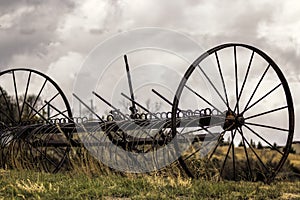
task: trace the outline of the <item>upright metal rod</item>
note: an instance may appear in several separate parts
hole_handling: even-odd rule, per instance
[[[132,104],[132,114],[136,114],[133,112],[136,112],[135,101],[133,90],[131,76],[129,68],[128,59],[127,61],[127,57],[128,56],[124,55],[124,59],[125,63],[127,76],[129,88],[131,98],[132,102],[131,100]]]
[[[173,106],[173,103],[169,101],[169,100],[154,89],[152,89],[153,94],[154,93],[166,102],[170,105]],[[181,109],[179,108],[176,109],[179,111],[181,111]]]
[[[115,110],[113,111],[116,111],[117,112],[125,118],[129,120],[130,119],[117,108],[110,103],[98,94],[97,93],[93,91],[92,93],[102,101],[109,106]]]
[[[92,113],[102,122],[104,123],[105,121],[96,113],[85,103],[74,93],[73,92],[73,96],[81,103]]]
[[[156,116],[146,108],[134,100],[133,100],[129,97],[123,93],[120,94],[125,97],[127,99],[131,101],[134,101],[136,105],[143,109],[145,111],[153,116],[157,119],[160,119]]]

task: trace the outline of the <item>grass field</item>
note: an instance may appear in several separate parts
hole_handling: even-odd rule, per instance
[[[0,199],[300,199],[300,182],[276,182],[270,185],[266,185],[260,182],[242,182],[220,181],[192,180],[179,177],[168,177],[141,175],[128,175],[124,176],[118,175],[101,175],[90,177],[83,173],[66,173],[50,174],[38,172],[26,171],[0,170]]]
[[[6,170],[0,169],[0,199],[300,199],[300,169],[300,155],[290,154],[288,167],[284,167],[283,176],[278,176],[278,180],[269,185],[260,182],[230,181],[221,181],[217,178],[210,178],[203,176],[197,179],[189,179],[181,175],[179,167],[171,166],[157,173],[145,174],[127,174],[119,172],[115,172],[110,169],[91,157],[85,150],[80,156],[72,158],[72,170],[69,170],[55,174],[25,170]],[[273,152],[269,150],[257,150],[258,153],[265,155],[261,158],[268,157],[272,157]],[[236,148],[236,155],[239,159],[242,153],[242,149]],[[284,173],[290,174],[291,173],[295,174],[293,181],[287,181],[289,176]],[[291,166],[296,169],[296,173],[291,170]],[[224,153],[222,148],[219,150]]]
[[[141,174],[127,174],[111,171],[105,166],[101,165],[93,159],[87,154],[77,161],[73,159],[73,170],[54,174],[25,170],[6,170],[0,169],[0,199],[300,199],[300,177],[299,173],[293,181],[286,181],[286,178],[281,178],[270,185],[265,184],[261,182],[229,181],[222,181],[201,176],[200,178],[192,180],[182,176],[178,168],[173,166],[159,173],[151,173],[151,175]],[[289,157],[290,162],[295,168],[300,169],[299,161],[300,155],[290,154]],[[237,156],[239,151],[237,147]]]

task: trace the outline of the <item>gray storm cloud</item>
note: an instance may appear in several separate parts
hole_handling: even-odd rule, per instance
[[[59,40],[57,32],[59,24],[66,14],[73,9],[74,5],[71,1],[17,1],[5,0],[1,1],[0,10],[0,60],[1,68],[5,68],[7,66],[11,66],[15,64],[22,65],[16,59],[19,57],[26,56],[27,58],[23,64],[25,66],[29,65],[33,66],[37,63],[45,67],[51,62],[51,56],[53,56],[51,45]],[[57,56],[55,56],[56,60]]]
[[[299,110],[300,96],[296,91],[299,87],[300,75],[299,60],[300,48],[300,4],[298,0],[284,1],[277,0],[273,1],[265,0],[246,1],[239,0],[233,1],[229,0],[223,1],[212,0],[208,1],[161,1],[157,0],[151,1],[130,0],[124,1],[106,1],[89,0],[80,2],[73,0],[60,1],[56,0],[49,1],[29,0],[25,1],[9,0],[3,0],[0,4],[0,70],[12,67],[31,67],[50,74],[69,95],[72,91],[72,85],[77,72],[85,58],[95,46],[111,36],[120,32],[142,27],[158,27],[177,30],[198,42],[205,50],[221,43],[230,42],[239,42],[252,44],[268,53],[281,67],[291,85],[296,109]]]

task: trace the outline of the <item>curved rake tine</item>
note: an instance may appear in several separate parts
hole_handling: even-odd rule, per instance
[[[130,118],[129,118],[118,109],[111,104],[98,94],[97,93],[93,91],[92,93],[101,100],[116,111],[124,117],[125,119],[130,120]],[[141,130],[149,136],[149,137],[154,138],[150,135],[148,135],[150,134],[146,132],[148,131]]]
[[[27,144],[29,144],[32,148],[33,149],[34,149],[42,155],[43,155],[46,160],[50,162],[53,166],[57,167],[57,164],[55,163],[50,159],[49,159],[45,153],[41,151],[36,148],[33,147],[35,147],[32,143],[27,140],[25,140]]]

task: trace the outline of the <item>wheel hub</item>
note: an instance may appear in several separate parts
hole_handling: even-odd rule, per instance
[[[244,125],[245,120],[244,119],[243,115],[234,113],[234,112],[230,110],[226,112],[226,114],[225,121],[223,125],[223,129],[227,131],[233,130]]]

